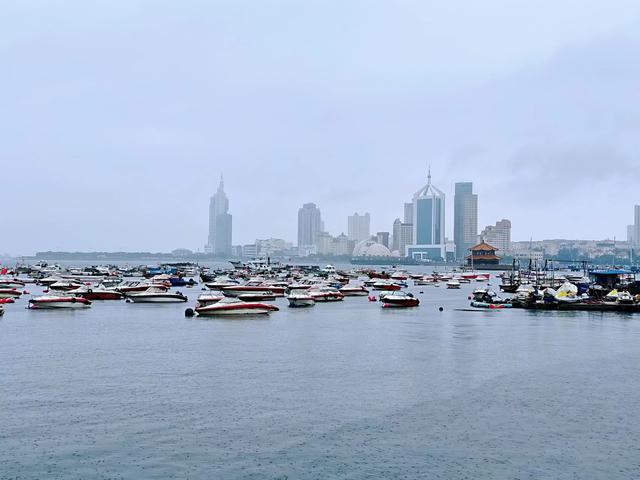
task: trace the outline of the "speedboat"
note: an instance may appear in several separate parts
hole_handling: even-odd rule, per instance
[[[127,294],[127,298],[136,303],[166,303],[185,302],[189,299],[180,292],[170,292],[161,288],[153,287],[149,287],[148,289],[142,292],[134,292]]]
[[[80,296],[89,300],[119,300],[123,298],[124,294],[116,290],[112,289],[108,289],[100,285],[95,287],[87,286],[83,286],[73,290],[66,292],[69,294]]]
[[[217,303],[226,297],[220,292],[207,292],[209,293],[204,293],[198,296],[197,301],[197,306],[201,307]]]
[[[77,309],[86,308],[90,307],[92,302],[87,299],[66,294],[62,295],[46,295],[32,298],[29,301],[28,309],[58,309],[62,308]]]
[[[369,292],[364,286],[347,286],[342,287],[338,290],[345,296],[368,296]]]
[[[254,292],[244,293],[236,296],[241,300],[246,301],[274,301],[277,296],[270,291],[264,292]]]
[[[446,283],[447,288],[450,289],[460,289],[460,283],[457,279],[453,278]]]
[[[341,292],[334,288],[328,287],[322,287],[318,288],[313,288],[308,291],[308,294],[313,297],[315,302],[324,302],[343,301],[344,296]]]
[[[230,286],[223,287],[221,289],[226,296],[235,297],[244,294],[264,294],[262,295],[271,294],[280,297],[284,296],[285,291],[285,287],[278,286],[262,283],[248,283],[244,285]]]
[[[315,300],[313,296],[305,289],[296,289],[291,291],[288,295],[289,307],[310,307],[315,305]]]
[[[374,290],[393,291],[399,290],[402,288],[400,284],[382,280],[384,281],[379,281],[375,282],[372,286]]]
[[[0,299],[9,298],[14,298],[12,299],[19,298],[22,294],[23,293],[15,288],[0,288]]]
[[[218,302],[210,305],[196,307],[195,312],[201,316],[232,316],[241,315],[264,314],[279,310],[277,306],[256,302],[245,302],[237,298],[227,297]]]
[[[78,288],[82,286],[82,284],[72,280],[67,280],[61,279],[49,285],[49,289],[57,291],[62,291],[67,292]]]
[[[415,307],[419,305],[419,299],[415,298],[412,293],[398,292],[394,292],[390,293],[384,293],[380,295],[380,301],[382,302],[382,306],[386,308],[393,307]]]

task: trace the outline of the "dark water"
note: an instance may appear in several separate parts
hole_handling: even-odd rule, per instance
[[[319,305],[310,310],[288,309],[284,300],[277,301],[283,309],[267,318],[223,320],[185,319],[185,305],[148,305],[103,302],[86,311],[26,311],[26,297],[8,308],[0,323],[0,478],[168,478],[245,479],[484,478],[623,479],[640,478],[640,316],[512,311],[456,312],[453,308],[466,306],[470,285],[463,291],[448,291],[443,288],[417,287],[424,304],[413,310],[384,310],[363,298],[348,298],[342,303]],[[187,290],[193,299],[200,291],[195,290]]]

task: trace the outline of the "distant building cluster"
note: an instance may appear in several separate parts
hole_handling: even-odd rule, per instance
[[[223,257],[242,257],[295,256],[304,257],[314,255],[348,257],[386,257],[407,258],[418,261],[467,261],[472,246],[485,242],[495,249],[500,256],[525,254],[521,251],[512,252],[511,239],[511,221],[504,219],[486,227],[478,235],[478,195],[473,192],[473,184],[469,182],[456,183],[453,214],[453,241],[446,237],[446,194],[432,183],[432,176],[429,168],[425,185],[416,191],[409,202],[404,203],[401,217],[395,219],[389,231],[371,232],[371,216],[369,212],[361,213],[356,212],[347,217],[346,233],[335,236],[326,231],[320,208],[314,202],[304,203],[298,211],[297,226],[297,245],[278,238],[258,239],[252,244],[232,245],[232,216],[229,212],[229,200],[224,189],[224,182],[222,176],[217,191],[210,199],[209,212],[209,235],[204,249],[205,253]],[[640,210],[637,214],[640,220]]]
[[[356,213],[347,217],[347,235],[341,234],[335,237],[325,231],[319,207],[312,203],[306,203],[298,211],[298,255],[351,255],[355,257],[389,257],[408,258],[419,261],[465,261],[472,246],[482,242],[490,243],[502,255],[509,255],[511,248],[511,222],[505,219],[486,227],[478,236],[478,195],[473,192],[473,184],[469,182],[455,183],[454,212],[454,237],[452,241],[446,237],[446,194],[434,185],[429,170],[426,184],[414,194],[410,202],[404,203],[403,216],[395,219],[390,232],[382,231],[372,235],[370,230],[371,218],[369,213],[362,214]]]

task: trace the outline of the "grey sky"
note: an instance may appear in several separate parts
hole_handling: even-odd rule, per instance
[[[319,204],[328,230],[335,234],[345,231],[348,213],[370,211],[373,230],[390,230],[394,218],[402,216],[402,205],[426,181],[426,166],[431,163],[434,183],[448,194],[448,236],[452,238],[453,182],[472,180],[479,195],[480,228],[504,217],[512,219],[514,239],[624,237],[634,203],[639,203],[640,47],[640,2],[634,1],[385,1],[72,1],[0,1],[0,156],[4,204],[0,250],[25,255],[40,250],[169,250],[176,247],[201,248],[207,237],[207,204],[223,172],[234,219],[234,243],[248,243],[259,237],[275,236],[295,240],[297,208],[308,200]]]

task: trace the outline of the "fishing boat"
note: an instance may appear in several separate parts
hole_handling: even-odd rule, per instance
[[[195,312],[201,316],[235,316],[244,315],[267,314],[273,311],[277,311],[280,309],[273,305],[257,302],[246,302],[237,298],[227,297],[218,302],[210,305],[196,307]]]
[[[382,304],[382,307],[388,308],[392,307],[395,308],[410,307],[414,307],[419,306],[419,300],[410,293],[400,292],[393,292],[391,293],[384,293],[380,295],[380,300]]]
[[[305,289],[295,289],[288,294],[288,298],[289,306],[294,308],[299,307],[310,307],[315,305],[315,300],[313,296]]]
[[[351,286],[347,285],[340,288],[339,291],[345,296],[368,296],[369,292],[364,286]]]
[[[64,295],[44,295],[30,299],[28,307],[30,309],[59,309],[63,308],[72,309],[76,309],[89,308],[92,304],[91,300],[66,294]]]
[[[180,292],[170,292],[165,289],[154,287],[149,287],[148,289],[142,292],[133,292],[126,295],[128,299],[129,299],[135,303],[168,303],[185,302],[189,299]]]

